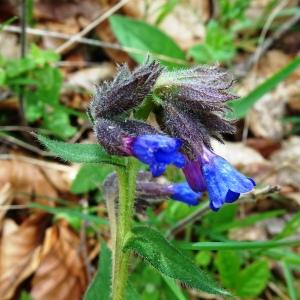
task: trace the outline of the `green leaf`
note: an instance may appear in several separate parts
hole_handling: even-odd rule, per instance
[[[233,111],[230,113],[230,117],[239,119],[245,117],[247,113],[254,105],[258,100],[277,86],[280,82],[284,80],[300,66],[300,57],[298,56],[291,62],[257,87],[246,96],[238,100],[232,101],[230,102],[230,106]]]
[[[230,61],[233,57],[235,53],[235,47],[233,37],[229,31],[221,27],[217,21],[211,20],[208,25],[204,43],[196,45],[190,48],[188,52],[193,58],[196,62],[201,64],[205,63],[226,62]]]
[[[221,278],[221,280],[225,287],[232,289],[236,288],[238,275],[240,268],[242,262],[236,251],[228,250],[225,251],[219,251],[215,262],[219,273]]]
[[[143,62],[147,53],[154,56],[159,55],[165,56],[160,59],[163,64],[170,67],[174,67],[185,64],[185,54],[174,41],[164,33],[158,29],[142,21],[129,18],[118,15],[113,15],[109,20],[113,31],[121,45],[126,48],[127,46],[130,50],[135,49],[139,52],[145,52],[143,53],[134,53],[129,51],[129,55],[139,63]]]
[[[127,284],[126,290],[125,293],[125,299],[128,300],[136,299],[136,300],[140,299],[140,298],[136,290],[130,281]]]
[[[260,221],[276,217],[284,214],[286,212],[283,210],[273,210],[275,211],[271,211],[262,213],[253,214],[246,217],[242,219],[236,220],[218,225],[217,225],[211,229],[211,231],[216,232],[221,232],[234,228],[238,228],[250,226]]]
[[[219,287],[215,281],[209,277],[209,275],[195,266],[193,262],[169,242],[157,231],[148,227],[138,226],[133,228],[132,233],[126,242],[123,251],[127,251],[129,250],[133,251],[139,255],[162,274],[178,280],[187,285],[193,288],[199,289],[212,294],[230,295],[227,291]]]
[[[293,235],[298,229],[299,231],[300,223],[300,212],[298,212],[286,223],[282,231],[277,236],[276,234],[276,239],[280,239]]]
[[[111,290],[112,267],[112,254],[110,250],[105,243],[101,243],[101,250],[100,257],[96,274],[93,280],[89,286],[84,296],[84,300],[110,300]]]
[[[217,242],[204,242],[192,243],[188,243],[180,242],[180,248],[187,250],[205,250],[209,251],[214,250],[241,250],[262,249],[266,249],[279,247],[300,246],[300,240],[280,240],[276,241],[272,240],[271,241],[247,242],[242,241],[240,242],[235,241]]]
[[[107,166],[101,166],[98,164],[84,164],[80,169],[73,182],[72,181],[71,191],[72,193],[77,194],[83,193],[96,189],[112,171],[112,168]]]
[[[4,85],[6,77],[6,74],[3,68],[0,67],[0,86]]]
[[[287,284],[288,290],[289,295],[291,300],[296,300],[298,299],[297,295],[297,291],[294,284],[295,280],[294,281],[293,275],[288,264],[285,262],[283,262],[283,271],[285,279]]]
[[[32,298],[26,291],[22,291],[20,298],[20,300],[32,300]]]
[[[174,294],[177,300],[185,300],[187,299],[183,293],[181,289],[178,285],[175,280],[171,278],[164,275],[162,275],[162,277],[171,290]]]
[[[269,279],[270,274],[267,262],[263,260],[259,261],[256,261],[242,271],[237,278],[238,278],[238,282],[236,290],[237,295],[241,297],[254,297],[259,295],[265,288],[268,282],[268,277]]]
[[[65,111],[58,108],[59,109],[55,109],[52,113],[44,114],[44,120],[43,124],[45,128],[51,131],[54,135],[64,139],[72,137],[76,132],[76,128],[71,125],[69,115]]]
[[[108,221],[105,219],[100,218],[99,216],[93,215],[86,213],[83,212],[80,207],[76,208],[60,207],[53,207],[33,202],[32,202],[28,204],[28,208],[33,208],[42,210],[55,215],[65,215],[70,217],[71,218],[75,218],[93,223],[96,225],[107,225]]]
[[[103,163],[115,165],[124,167],[125,165],[122,159],[117,157],[114,157],[108,154],[97,144],[71,144],[53,140],[41,135],[37,135],[38,140],[48,149],[54,154],[65,161],[81,163]]]
[[[36,63],[31,59],[27,57],[25,58],[16,60],[8,61],[6,70],[7,74],[7,77],[12,78],[23,74],[24,73],[31,71],[36,67]]]
[[[60,57],[57,53],[52,50],[43,50],[35,45],[34,43],[31,47],[30,53],[28,54],[28,58],[29,57],[35,61],[38,65],[42,66],[48,63],[55,62],[59,61]]]

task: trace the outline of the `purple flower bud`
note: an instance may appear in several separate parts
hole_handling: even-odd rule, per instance
[[[222,70],[215,67],[201,66],[199,67],[177,71],[163,71],[156,84],[156,88],[163,88],[162,98],[164,92],[171,93],[173,97],[169,97],[169,100],[183,103],[193,109],[199,111],[208,110],[221,111],[225,109],[224,104],[225,101],[236,99],[237,97],[226,90],[231,86],[233,81],[230,75]]]
[[[150,92],[162,70],[158,62],[154,61],[150,62],[148,59],[145,63],[137,68],[131,73],[126,65],[119,67],[118,72],[114,80],[110,82],[106,82],[97,88],[94,98],[90,105],[89,110],[91,115],[94,119],[101,118],[109,118],[134,108],[139,105]]]
[[[202,173],[201,164],[199,160],[195,160],[191,161],[189,159],[183,169],[183,172],[189,185],[194,191],[198,192],[202,192],[206,190],[206,184]]]

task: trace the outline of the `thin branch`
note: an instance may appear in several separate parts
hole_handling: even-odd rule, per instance
[[[209,201],[201,207],[190,215],[185,218],[181,220],[173,227],[167,232],[166,237],[167,238],[169,239],[176,235],[179,232],[185,227],[189,224],[191,224],[195,222],[205,215],[210,211],[209,205]],[[281,189],[277,186],[266,186],[266,187],[259,189],[255,190],[252,192],[241,196],[237,203],[239,204],[244,203],[252,203],[256,201],[259,197],[270,194],[276,192],[277,192]]]
[[[27,36],[26,32],[27,24],[27,2],[26,0],[22,0],[21,5],[21,58],[25,58],[26,57],[27,43]],[[20,107],[20,117],[22,125],[26,125],[27,124],[25,116],[25,109],[24,88],[23,85],[20,89],[19,95]]]
[[[32,152],[45,157],[56,157],[52,153],[44,151],[30,144],[16,138],[12,136],[7,135],[2,133],[0,133],[0,139],[16,145]]]
[[[70,172],[70,166],[54,162],[50,162],[43,160],[30,157],[22,155],[8,154],[0,154],[0,160],[16,160],[34,165],[44,168],[51,169],[56,171],[67,172],[67,173]]]
[[[72,38],[57,48],[56,51],[58,53],[62,53],[71,46],[77,41],[88,33],[101,23],[111,16],[112,14],[118,10],[128,2],[130,1],[128,0],[123,0],[118,3],[112,7],[103,14],[98,17],[81,31],[75,35],[72,36]]]
[[[237,72],[236,77],[240,78],[247,74],[252,67],[265,53],[272,45],[275,41],[281,38],[288,30],[299,22],[300,18],[300,13],[298,13],[284,23],[275,31],[273,35],[266,39],[260,48],[260,49],[259,53],[255,53],[245,62],[241,68],[241,70],[236,70]]]
[[[146,51],[130,47],[122,46],[118,44],[105,42],[94,39],[92,39],[81,37],[83,38],[78,38],[77,42],[88,45],[93,46],[123,51],[127,53],[133,54],[137,54],[145,56],[149,54],[149,51]],[[31,28],[27,27],[27,34],[39,36],[44,36],[51,37],[64,40],[68,40],[72,38],[72,35],[56,32],[39,29]],[[150,52],[151,56],[157,59],[160,59],[165,61],[182,65],[186,65],[187,63],[186,61],[181,59],[175,58],[166,55]],[[3,30],[9,32],[20,33],[21,31],[20,27],[16,26],[8,25],[10,26],[5,26]]]

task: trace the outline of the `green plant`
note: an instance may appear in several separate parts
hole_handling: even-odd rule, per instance
[[[63,80],[61,72],[56,68],[51,65],[59,60],[59,56],[52,51],[41,50],[33,44],[28,54],[25,58],[10,60],[0,57],[0,84],[13,91],[16,95],[23,94],[24,98],[25,119],[30,123],[42,121],[42,127],[48,129],[55,135],[64,139],[70,137],[75,134],[76,128],[71,125],[70,120],[70,115],[74,114],[73,110],[67,108],[60,103],[59,98]]]

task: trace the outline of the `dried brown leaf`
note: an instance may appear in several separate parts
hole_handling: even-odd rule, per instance
[[[66,226],[62,223],[55,225],[47,230],[45,239],[42,250],[41,262],[33,278],[31,296],[36,300],[71,300],[81,300],[87,285],[86,273],[83,261],[79,253],[80,242],[78,237]]]
[[[44,214],[36,214],[27,218],[19,227],[12,219],[6,219],[3,226],[3,231],[0,248],[0,291],[1,299],[11,299],[20,283],[31,275],[36,269],[40,261],[41,244],[44,233],[44,227],[47,223],[47,219]]]

